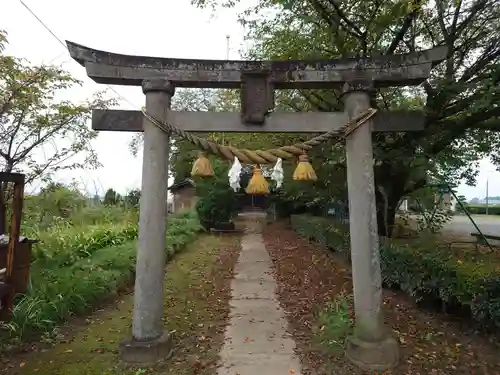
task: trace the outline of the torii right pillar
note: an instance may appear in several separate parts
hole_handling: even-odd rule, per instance
[[[355,312],[355,333],[346,340],[346,355],[353,363],[366,370],[385,370],[396,366],[399,358],[398,343],[384,326],[382,306],[382,287],[376,205],[375,198],[374,164],[372,144],[372,121],[369,120],[348,136],[346,142],[347,175],[348,189],[351,255]],[[350,120],[370,108],[370,95],[373,89],[371,82],[361,81],[345,83],[343,92],[344,108]]]

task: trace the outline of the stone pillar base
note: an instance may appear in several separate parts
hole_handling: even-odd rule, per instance
[[[357,366],[364,370],[375,370],[382,371],[394,368],[398,364],[399,358],[398,342],[393,337],[388,337],[379,342],[367,342],[362,340],[355,336],[348,336],[346,343],[346,348],[345,352],[348,359]]]
[[[171,336],[167,331],[161,336],[155,340],[143,342],[132,339],[125,340],[120,343],[120,357],[121,361],[127,364],[153,365],[171,358],[173,345]]]

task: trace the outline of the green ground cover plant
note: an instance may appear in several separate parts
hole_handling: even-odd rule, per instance
[[[55,228],[52,231],[40,233],[37,238],[40,242],[33,245],[33,258],[37,266],[46,267],[62,267],[69,266],[77,261],[90,256],[95,252],[105,247],[121,245],[138,237],[138,229],[137,222],[125,222],[116,224],[111,223],[98,225],[71,227],[66,226]]]
[[[487,330],[500,328],[500,272],[497,266],[491,262],[480,261],[468,259],[460,259],[455,254],[437,246],[436,242],[429,241],[426,247],[421,240],[414,245],[411,241],[404,242],[400,240],[384,239],[380,247],[381,265],[383,281],[386,286],[399,288],[419,301],[430,301],[441,300],[449,306],[453,306],[468,310],[472,318],[478,325]],[[334,251],[343,252],[349,252],[349,235],[346,227],[335,223],[330,219],[305,215],[296,215],[291,218],[292,227],[298,234],[310,240],[321,244]]]
[[[30,338],[35,334],[50,337],[58,325],[72,316],[86,311],[102,299],[114,295],[133,278],[135,265],[137,223],[127,222],[114,227],[108,224],[103,226],[92,226],[82,233],[83,227],[47,234],[44,238],[49,239],[43,242],[31,270],[30,285],[26,294],[17,296],[11,322],[3,324],[0,334],[0,340],[6,343],[15,343]],[[178,216],[170,217],[167,232],[167,246],[165,250],[169,260],[188,243],[192,241],[200,230],[199,220],[194,212],[187,212]]]
[[[240,236],[217,236],[201,234],[180,253],[166,266],[164,315],[166,328],[172,333],[175,349],[171,358],[154,366],[123,366],[118,359],[118,343],[130,334],[130,325],[133,307],[133,295],[122,295],[117,303],[87,317],[88,324],[71,330],[69,334],[72,339],[59,342],[48,350],[15,357],[5,361],[6,365],[12,365],[16,374],[23,375],[39,374],[44,375],[62,374],[67,375],[171,375],[216,374],[218,355],[224,341],[224,332],[228,319],[230,306],[232,272],[240,251]]]

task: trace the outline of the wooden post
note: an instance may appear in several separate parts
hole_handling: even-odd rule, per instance
[[[15,293],[13,272],[14,266],[14,260],[19,248],[19,242],[24,196],[25,175],[17,173],[0,173],[0,183],[7,187],[9,182],[13,182],[13,189],[12,212],[10,227],[10,233],[6,258],[6,282],[8,286],[8,293],[4,295],[0,295],[0,303],[1,307],[0,316],[0,320],[5,320],[9,319],[12,312]],[[1,189],[0,194],[5,194],[7,189]]]
[[[121,359],[129,363],[152,363],[168,358],[172,351],[172,344],[170,334],[164,330],[163,320],[164,302],[164,284],[165,250],[167,215],[166,208],[168,181],[169,136],[146,118],[144,118],[144,148],[143,155],[142,188],[140,202],[139,235],[139,244],[137,256],[132,335],[132,339],[125,341],[121,343]],[[146,108],[149,113],[156,118],[166,121],[171,99],[175,91],[174,87],[169,81],[162,79],[144,80],[142,87],[143,91],[146,96]]]
[[[398,344],[393,338],[388,336],[383,324],[381,275],[374,178],[372,140],[372,121],[370,120],[346,138],[347,179],[348,185],[350,239],[356,324],[354,335],[347,339],[346,354],[351,361],[360,367],[369,370],[385,370],[395,366],[398,361]],[[344,88],[345,111],[350,119],[355,117],[370,107],[370,101],[369,92],[371,85],[356,83],[345,83]]]

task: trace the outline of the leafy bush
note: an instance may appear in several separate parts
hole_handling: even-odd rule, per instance
[[[202,223],[210,223],[215,225],[229,222],[235,209],[235,193],[229,185],[228,176],[228,166],[219,162],[214,163],[214,177],[196,180],[196,188],[199,199],[196,205],[196,211]]]
[[[53,183],[44,188],[38,195],[27,195],[24,200],[22,227],[22,235],[32,238],[37,238],[42,234],[46,232],[58,231],[62,228],[92,225],[112,224],[138,221],[138,208],[130,204],[119,206],[107,206],[100,203],[98,199],[89,199],[73,187],[67,187],[61,184]]]
[[[19,296],[14,306],[12,321],[3,326],[8,330],[11,339],[23,339],[33,333],[51,332],[57,325],[73,315],[84,312],[102,298],[116,293],[125,283],[133,278],[137,244],[134,240],[118,245],[109,246],[92,252],[89,256],[78,259],[69,266],[44,268],[35,267],[31,276],[32,282],[26,295]],[[191,212],[187,212],[178,217],[169,218],[167,233],[167,243],[166,252],[168,261],[184,246],[195,238],[200,229],[197,216]]]
[[[452,217],[451,212],[447,209],[438,209],[434,208],[431,210],[426,210],[417,217],[417,222],[418,230],[421,231],[427,230],[433,233],[437,233],[443,228],[446,223],[450,221]]]
[[[70,265],[81,259],[91,256],[96,251],[105,247],[119,245],[137,238],[138,234],[138,227],[137,223],[125,223],[120,225],[106,224],[108,225],[81,227],[67,227],[49,232],[43,232],[39,234],[38,238],[40,242],[34,245],[33,250],[34,260],[40,263],[44,267],[58,267]]]
[[[314,330],[315,332],[315,337],[325,346],[334,351],[342,351],[344,348],[345,339],[353,331],[353,322],[349,312],[349,301],[352,300],[352,296],[343,293],[336,296],[326,307],[318,313],[317,321],[317,325]]]
[[[470,214],[486,214],[486,205],[471,205],[465,204],[465,206],[467,210]],[[498,205],[489,205],[488,208],[488,214],[491,215],[500,215],[500,206]]]
[[[438,251],[434,248],[414,248],[393,243],[390,239],[385,239],[380,248],[382,277],[385,284],[389,286],[396,286],[418,300],[431,300],[440,299],[450,305],[457,305],[469,309],[473,320],[480,324],[484,328],[500,328],[500,272],[490,265],[485,263],[477,263],[470,261],[463,261],[443,251]],[[335,251],[349,252],[349,237],[347,229],[326,218],[303,215],[292,216],[291,223],[295,231],[300,235],[308,239],[319,243]]]

